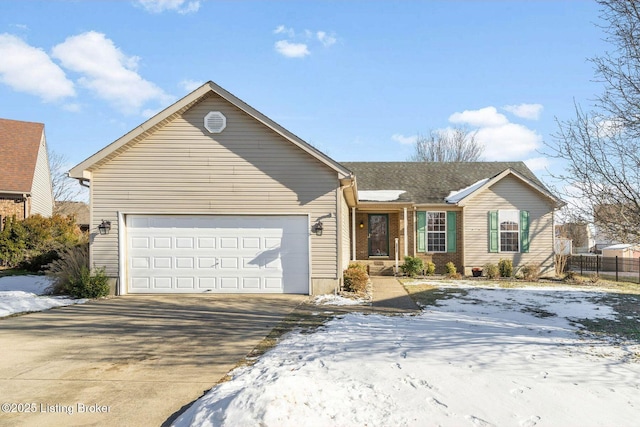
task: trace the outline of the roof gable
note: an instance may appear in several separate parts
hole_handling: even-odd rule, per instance
[[[85,179],[90,179],[91,171],[97,168],[148,135],[183,113],[213,93],[219,96],[269,128],[297,147],[304,151],[337,172],[342,179],[350,176],[349,170],[307,143],[269,118],[213,82],[209,81],[197,89],[159,113],[131,131],[71,169],[70,176],[74,178]]]
[[[512,174],[544,195],[553,199],[554,203],[559,203],[558,199],[554,197],[523,162],[343,162],[342,164],[354,172],[358,183],[358,191],[405,190],[395,202],[410,202],[416,204],[446,204],[449,197],[449,203],[462,204],[507,175]]]
[[[0,192],[17,193],[30,193],[32,189],[38,154],[44,131],[44,124],[40,123],[19,121],[6,119],[0,119],[0,157],[4,165],[0,170]]]

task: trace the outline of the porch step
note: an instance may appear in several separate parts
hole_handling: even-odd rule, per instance
[[[374,262],[368,264],[368,271],[370,276],[394,276],[394,263],[384,262]]]

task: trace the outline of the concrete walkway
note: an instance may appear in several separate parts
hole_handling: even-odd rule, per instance
[[[416,313],[421,310],[410,297],[400,282],[395,277],[383,276],[371,276],[373,301],[372,304],[372,311],[375,312],[394,314],[392,313]]]
[[[0,415],[0,426],[158,426],[167,424],[177,413],[207,391],[245,356],[289,313],[309,297],[301,295],[203,295],[177,296],[125,296],[19,316],[0,319],[0,402],[3,406]]]

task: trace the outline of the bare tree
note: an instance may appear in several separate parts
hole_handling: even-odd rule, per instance
[[[59,202],[78,201],[86,198],[86,190],[74,179],[70,178],[67,174],[69,162],[65,155],[49,150],[48,154],[54,200],[56,204]]]
[[[410,156],[409,160],[413,161],[434,162],[468,162],[477,161],[482,154],[484,147],[475,140],[475,132],[469,133],[466,129],[460,128],[431,131],[428,137],[418,135],[415,145],[414,153]]]
[[[558,122],[559,130],[555,136],[555,144],[550,145],[554,157],[564,160],[567,164],[566,172],[555,177],[562,179],[568,190],[563,193],[569,202],[575,218],[592,221],[609,238],[623,242],[640,242],[640,31],[640,10],[637,2],[626,0],[597,0],[602,7],[601,17],[608,23],[603,27],[614,50],[592,59],[596,69],[596,75],[604,84],[604,93],[598,97],[593,111],[585,112],[576,104],[575,118]]]

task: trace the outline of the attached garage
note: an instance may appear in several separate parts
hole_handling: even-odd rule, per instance
[[[351,172],[227,91],[212,82],[208,82],[73,168],[68,174],[91,188],[90,265],[106,269],[114,294],[211,293],[280,293],[321,294],[335,291],[340,285],[349,257],[348,209],[355,205],[357,189]]]
[[[132,293],[291,293],[308,294],[310,290],[309,275],[310,266],[309,249],[309,219],[307,215],[230,216],[224,215],[126,215],[125,222],[127,292]]]

